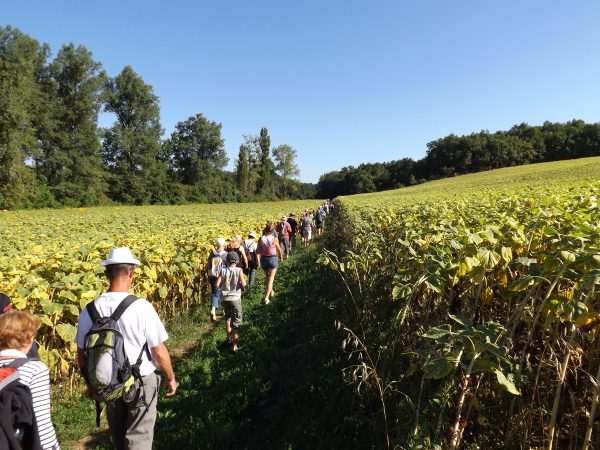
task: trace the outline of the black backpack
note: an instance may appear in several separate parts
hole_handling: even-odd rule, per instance
[[[41,450],[42,448],[33,409],[32,395],[28,387],[19,382],[20,375],[17,369],[29,361],[40,360],[36,358],[19,358],[6,365],[0,367],[0,448],[10,450]]]

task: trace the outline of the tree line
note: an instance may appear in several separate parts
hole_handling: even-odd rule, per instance
[[[222,202],[315,197],[314,185],[298,182],[297,151],[287,144],[272,148],[268,130],[263,127],[258,135],[247,135],[240,147],[235,172],[225,171],[228,161],[220,123],[210,120],[199,113],[179,122],[169,137],[162,140],[159,100],[152,88],[128,65],[117,75],[111,78],[85,47],[71,44],[63,45],[51,60],[50,47],[8,25],[0,30],[0,209],[98,205],[115,203],[132,204],[169,204],[189,202]],[[114,116],[114,123],[108,128],[99,128],[98,118],[101,111]]]
[[[317,185],[317,198],[333,198],[339,195],[347,195],[398,188],[436,179],[506,167],[542,162],[588,157],[600,155],[600,123],[588,124],[581,120],[573,120],[565,123],[546,122],[540,126],[531,126],[525,123],[513,126],[510,130],[492,133],[485,131],[462,136],[452,134],[428,143],[426,156],[418,161],[408,158],[382,163],[370,163],[362,164],[357,167],[350,166],[321,175]]]

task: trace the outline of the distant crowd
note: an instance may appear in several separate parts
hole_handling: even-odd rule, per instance
[[[114,449],[145,450],[152,448],[154,424],[156,420],[158,391],[161,384],[166,387],[165,396],[176,395],[177,385],[169,352],[164,342],[169,338],[164,325],[150,302],[129,293],[136,269],[141,264],[127,247],[112,248],[102,263],[109,286],[107,291],[89,303],[79,316],[76,338],[78,366],[85,381],[87,397],[96,402],[96,419],[99,426],[101,409],[104,404]],[[307,209],[298,216],[293,212],[277,221],[268,221],[260,234],[251,230],[245,239],[236,234],[228,243],[221,236],[215,240],[215,248],[209,253],[206,270],[211,289],[210,320],[217,321],[217,308],[223,307],[228,342],[235,353],[240,349],[239,336],[243,318],[242,299],[244,291],[255,282],[258,269],[262,267],[265,277],[264,303],[268,305],[275,295],[273,287],[279,261],[287,259],[299,246],[306,247],[311,244],[313,232],[323,235],[327,215],[333,211],[333,204],[326,202],[314,210]],[[10,298],[0,293],[0,450],[56,450],[60,448],[51,417],[49,370],[39,357],[35,337],[40,326],[40,320],[27,312],[14,310]]]

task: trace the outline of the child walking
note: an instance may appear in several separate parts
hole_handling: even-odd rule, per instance
[[[239,256],[237,252],[232,251],[227,254],[226,259],[227,267],[222,268],[216,283],[221,289],[221,302],[225,313],[227,334],[233,345],[233,351],[237,351],[240,328],[242,324],[243,315],[242,308],[242,291],[246,286],[246,281],[241,267],[236,267],[239,261]]]

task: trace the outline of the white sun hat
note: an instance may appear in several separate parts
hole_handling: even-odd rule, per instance
[[[140,266],[140,261],[134,258],[131,251],[128,247],[120,247],[111,249],[106,260],[101,261],[101,264],[104,266],[119,264],[131,264],[136,266]]]

